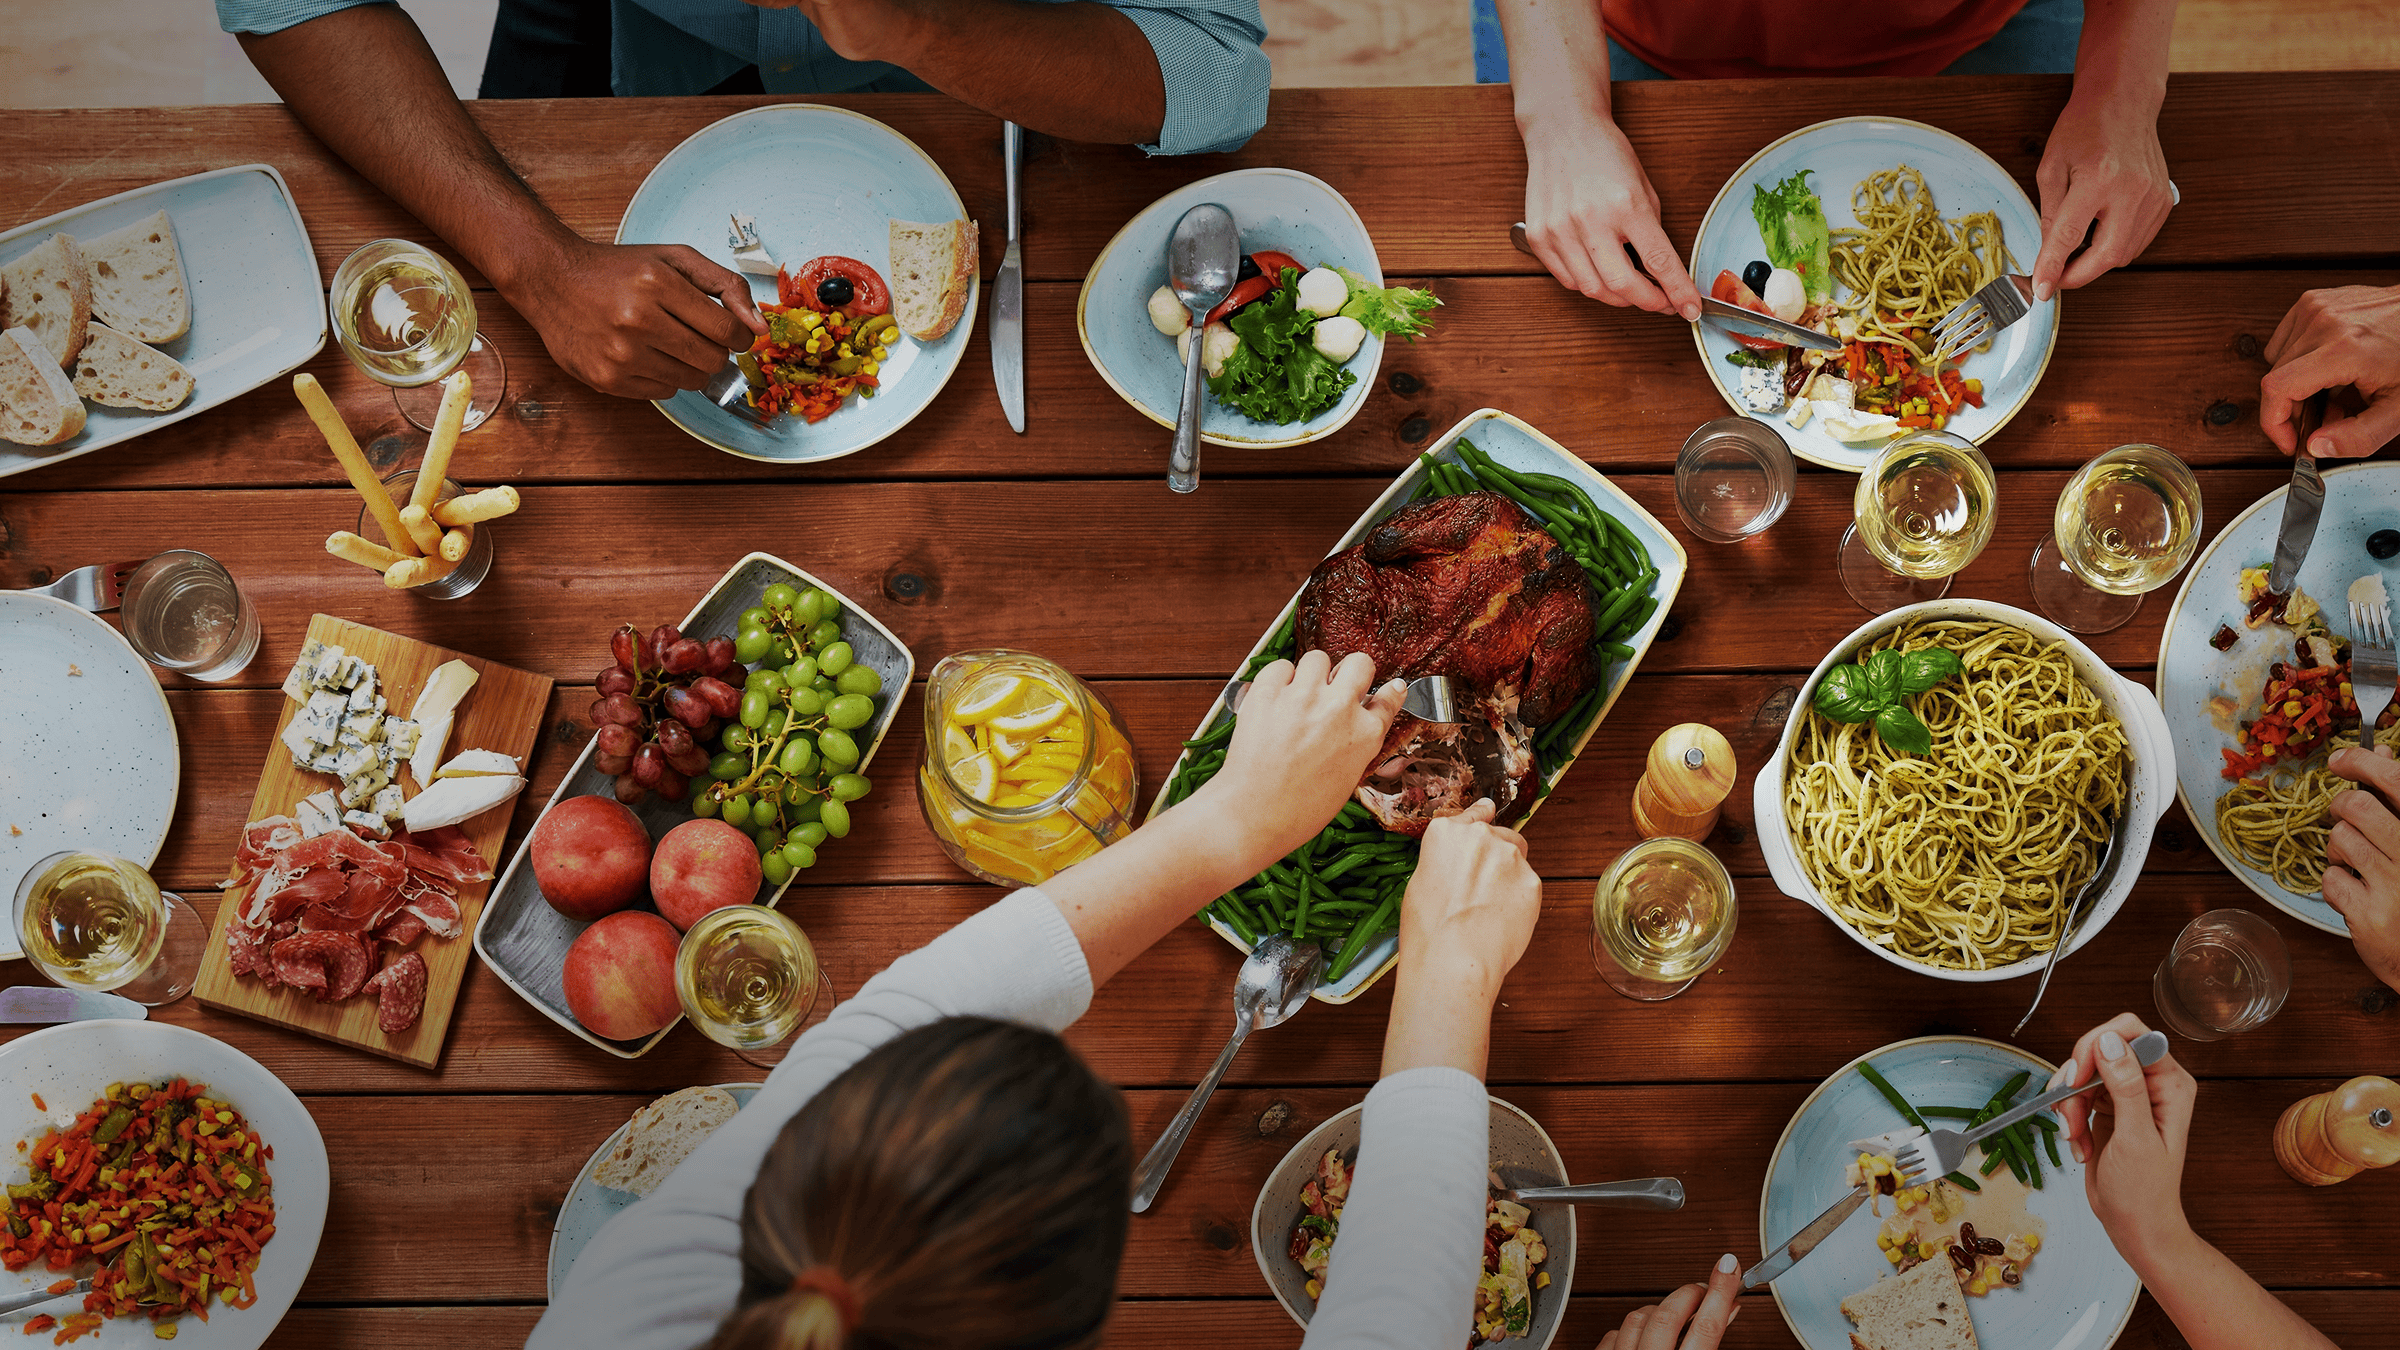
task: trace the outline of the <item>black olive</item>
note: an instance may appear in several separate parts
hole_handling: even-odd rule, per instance
[[[1243,254],[1240,259],[1237,271],[1237,281],[1245,280],[1263,275],[1260,268],[1251,255]]]
[[[819,302],[831,307],[838,307],[850,304],[856,294],[853,282],[845,276],[830,275],[819,282],[816,293]]]
[[[1766,261],[1753,261],[1747,265],[1742,274],[1743,283],[1753,291],[1762,295],[1772,269]]]
[[[2384,529],[2370,535],[2367,541],[2367,549],[2371,556],[2378,559],[2389,559],[2400,554],[2400,530]]]

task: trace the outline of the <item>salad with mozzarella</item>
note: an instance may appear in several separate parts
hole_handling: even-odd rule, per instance
[[[1301,423],[1332,408],[1357,379],[1343,367],[1355,357],[1369,334],[1414,337],[1429,330],[1429,311],[1442,302],[1427,290],[1378,287],[1347,267],[1304,267],[1296,257],[1276,250],[1260,250],[1242,258],[1236,283],[1223,302],[1210,311],[1197,335],[1209,389],[1221,404],[1256,421],[1275,424]],[[1176,340],[1178,359],[1186,360],[1195,336],[1188,313],[1169,287],[1161,285],[1147,300],[1148,317],[1160,335]]]

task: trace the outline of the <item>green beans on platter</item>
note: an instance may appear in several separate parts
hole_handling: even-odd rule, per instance
[[[1978,1174],[1988,1177],[2004,1166],[2022,1183],[2035,1190],[2043,1187],[2043,1174],[2034,1142],[2037,1130],[2054,1168],[2062,1167],[2055,1139],[2058,1123],[2037,1114],[1979,1142],[1985,1156]],[[1913,1125],[1930,1130],[1930,1119],[1961,1121],[1970,1130],[2006,1112],[2031,1077],[2031,1070],[2020,1071],[1979,1106],[1938,1105],[1912,1106],[1870,1062],[1861,1062],[1860,1074]],[[1943,1178],[1973,1192],[1981,1189],[1969,1175],[1954,1172]]]

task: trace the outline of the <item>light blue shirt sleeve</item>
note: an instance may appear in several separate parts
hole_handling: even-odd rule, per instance
[[[1266,32],[1257,0],[1185,0],[1181,3],[1104,0],[1136,23],[1151,43],[1164,79],[1166,113],[1158,142],[1140,147],[1152,155],[1175,155],[1236,150],[1261,129],[1266,121],[1271,65],[1260,47]]]
[[[335,11],[380,0],[214,0],[221,30],[230,33],[270,34]]]

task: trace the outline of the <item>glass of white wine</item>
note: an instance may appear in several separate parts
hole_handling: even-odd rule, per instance
[[[2068,481],[2057,502],[2052,533],[2032,554],[2028,581],[2038,609],[2066,630],[2088,633],[2108,631],[2127,623],[2140,609],[2145,594],[2170,582],[2195,554],[2202,528],[2202,500],[2196,477],[2177,455],[2156,445],[2136,443],[2115,448],[2090,460]]]
[[[1895,438],[1872,458],[1860,475],[1854,495],[1854,521],[1844,535],[1838,559],[1841,578],[1852,599],[1873,614],[1943,597],[1953,575],[1969,564],[1989,542],[1996,520],[1996,482],[1990,462],[1971,442],[1944,431],[1924,429]]]
[[[113,993],[151,1007],[181,999],[192,988],[207,939],[206,925],[180,897],[162,890],[141,864],[104,854],[71,851],[49,855],[36,863],[19,884],[14,900],[14,922],[24,954],[51,980],[66,988]]]
[[[380,239],[357,248],[337,269],[330,288],[330,310],[334,331],[343,350],[366,375],[392,388],[400,414],[421,430],[431,431],[444,393],[439,382],[454,370],[465,368],[473,384],[463,429],[478,427],[499,405],[506,389],[505,362],[495,347],[479,333],[472,290],[453,266],[438,253],[405,239]]]
[[[1659,1001],[1677,996],[1726,953],[1737,928],[1735,887],[1722,863],[1706,848],[1678,837],[1657,837],[1638,843],[1612,863],[1599,881],[1594,897],[1592,948],[1595,967],[1606,982],[1621,995],[1639,1001]]]
[[[725,905],[703,916],[683,935],[676,962],[677,991],[684,1013],[705,1036],[736,1051],[747,1062],[772,1069],[816,1010],[831,1010],[834,992],[808,937],[793,920],[762,904]]]

